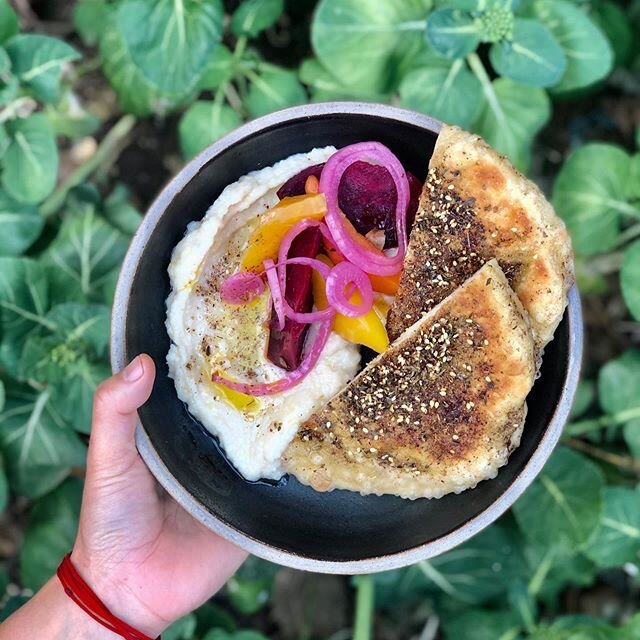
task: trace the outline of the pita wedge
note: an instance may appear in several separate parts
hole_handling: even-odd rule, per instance
[[[551,340],[566,306],[568,290],[574,281],[571,243],[563,222],[558,217],[537,186],[520,174],[507,159],[500,155],[476,135],[445,125],[438,137],[409,244],[398,294],[389,314],[387,329],[392,341],[424,313],[449,295],[489,259],[496,258],[529,315],[538,351]]]
[[[526,314],[496,260],[491,260],[451,295],[410,327],[324,407],[303,424],[283,455],[285,469],[316,490],[348,489],[367,494],[395,494],[405,498],[436,497],[474,487],[479,481],[495,477],[499,468],[505,464],[511,451],[519,445],[526,411],[525,399],[535,380],[534,342]]]

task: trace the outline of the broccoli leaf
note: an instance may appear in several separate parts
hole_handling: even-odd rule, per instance
[[[602,568],[620,566],[626,563],[637,563],[640,559],[640,493],[636,490],[623,487],[609,487],[605,490],[604,499],[604,508],[600,522],[586,550],[586,554],[595,561],[598,566]]]
[[[0,44],[5,42],[19,31],[19,26],[17,16],[15,12],[7,0],[0,0]]]
[[[229,106],[211,101],[197,101],[191,105],[181,118],[179,125],[179,138],[183,156],[188,159],[194,156],[220,137],[241,124],[241,117]]]
[[[64,41],[48,36],[32,34],[23,34],[13,37],[6,45],[6,50],[12,62],[12,71],[20,80],[23,85],[35,98],[44,102],[55,102],[59,97],[59,87],[64,65],[81,57],[79,52]]]
[[[0,514],[4,511],[8,502],[9,493],[9,489],[8,482],[5,471],[3,458],[0,454]],[[1,572],[0,575],[0,593],[4,592],[2,585]],[[0,387],[2,384],[0,381]]]
[[[495,640],[501,638],[519,637],[520,625],[518,617],[514,612],[507,610],[481,609],[468,608],[457,615],[449,615],[443,618],[444,640],[459,640],[469,638],[476,640]]]
[[[560,170],[553,188],[552,201],[557,212],[565,221],[571,233],[574,246],[578,253],[588,255],[608,251],[615,245],[623,221],[629,216],[634,217],[640,215],[640,209],[627,201],[628,182],[630,178],[631,164],[629,156],[620,148],[607,144],[591,143],[579,148],[571,154]]]
[[[484,99],[482,110],[479,118],[472,127],[491,145],[502,153],[506,154],[517,167],[523,170],[528,166],[530,157],[530,147],[534,137],[550,118],[550,103],[545,91],[540,88],[517,84],[505,78],[498,78],[489,85],[483,85]]]
[[[116,92],[124,109],[133,113],[143,115],[153,112],[165,112],[174,108],[195,91],[206,69],[206,65],[219,43],[222,35],[223,8],[219,0],[198,1],[188,0],[178,3],[171,0],[123,0],[110,11],[108,25],[101,38],[100,48],[104,61],[104,69]]]
[[[481,35],[480,25],[470,14],[453,8],[442,8],[431,13],[427,20],[425,33],[427,41],[433,49],[447,58],[456,59],[463,58],[474,51],[480,43]]]
[[[75,4],[73,12],[73,22],[76,29],[85,44],[89,46],[95,46],[99,41],[104,31],[108,20],[109,10],[109,6],[106,0],[83,0]]]
[[[85,466],[86,447],[53,407],[51,389],[36,391],[28,387],[12,384],[7,390],[7,403],[4,411],[0,416],[0,450],[3,452],[10,484],[15,492],[33,498],[43,495],[58,485],[69,473],[72,467]]]
[[[606,37],[585,11],[575,6],[566,0],[537,0],[533,4],[533,15],[545,24],[564,51],[567,62],[566,70],[559,83],[552,88],[555,93],[568,92],[591,85],[607,76],[613,66],[613,52]]]
[[[631,314],[636,320],[640,320],[640,242],[636,242],[625,250],[621,272],[621,287],[623,296]]]
[[[284,9],[284,4],[283,0],[244,0],[236,10],[233,15],[231,21],[231,29],[234,34],[238,36],[256,37],[263,31],[271,26],[278,20]]]
[[[516,19],[514,26],[512,40],[494,43],[490,50],[490,59],[493,66],[498,73],[516,82],[528,85],[543,87],[549,87],[558,83],[564,74],[567,65],[565,53],[549,30],[537,20]]]
[[[482,86],[478,80],[469,70],[463,60],[457,60],[450,64],[417,69],[407,73],[400,86],[400,97],[403,106],[421,112],[462,127],[468,128],[478,117],[483,104]]]
[[[423,35],[427,14],[432,5],[431,0],[410,0],[383,2],[367,0],[321,0],[316,9],[312,25],[311,38],[314,51],[326,69],[344,85],[350,87],[355,91],[382,94],[391,90],[397,86],[408,63],[423,46]]]
[[[19,256],[39,237],[44,225],[44,221],[35,206],[17,202],[7,194],[0,190],[0,227],[3,231],[0,235],[0,256]]]
[[[618,421],[622,422],[624,439],[634,456],[640,455],[640,350],[630,350],[605,364],[599,371],[598,388],[599,401],[604,411],[611,415],[618,414]]]
[[[52,192],[56,182],[58,167],[58,155],[54,133],[46,116],[40,112],[23,119],[13,119],[6,123],[6,130],[9,137],[9,143],[3,157],[2,185],[7,193],[20,202],[35,204],[41,201]]]
[[[514,506],[513,511],[523,535],[534,544],[576,549],[584,545],[598,525],[602,508],[602,495],[604,487],[604,481],[602,473],[596,465],[584,456],[565,447],[560,447],[554,453],[540,474]]]
[[[8,257],[0,259],[0,366],[4,367],[10,374],[17,375],[18,364],[26,338],[35,328],[48,324],[44,317],[49,307],[49,284],[46,271],[40,264],[29,258],[19,258]]]
[[[267,68],[258,75],[252,75],[249,90],[245,99],[245,105],[251,117],[258,117],[277,110],[302,103],[306,101],[306,94],[295,73],[286,69],[272,68]]]
[[[77,530],[82,492],[82,482],[76,479],[69,479],[56,490],[35,503],[20,553],[20,572],[23,584],[30,589],[37,590],[54,574],[63,556],[72,548]]]
[[[124,234],[98,215],[93,204],[81,201],[75,211],[68,211],[55,238],[40,258],[41,262],[50,269],[51,293],[53,302],[77,301],[82,302],[101,301],[102,287],[113,271],[118,269],[127,250],[128,240]]]

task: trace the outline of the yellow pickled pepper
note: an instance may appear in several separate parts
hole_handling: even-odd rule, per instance
[[[334,331],[344,339],[355,344],[361,344],[381,353],[387,349],[389,342],[386,328],[381,318],[385,316],[385,310],[381,309],[377,310],[375,305],[365,314],[355,319],[336,312],[334,324]],[[315,304],[320,309],[326,308],[327,303],[325,280],[315,269],[312,273],[312,285]],[[350,297],[350,302],[357,304],[361,302],[360,294],[356,292]],[[317,258],[332,267],[332,262],[326,257],[321,255]]]
[[[240,267],[242,271],[262,271],[264,259],[277,259],[279,249],[285,235],[294,225],[302,220],[309,219],[320,220],[326,215],[326,202],[324,194],[316,194],[285,197],[275,206],[261,216],[259,225],[250,237],[247,250],[242,258]]]

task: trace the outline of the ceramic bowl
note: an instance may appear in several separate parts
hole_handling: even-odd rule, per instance
[[[117,372],[139,352],[149,353],[157,365],[157,377],[150,400],[140,409],[137,443],[140,454],[159,482],[192,516],[217,533],[258,556],[283,565],[320,572],[361,573],[396,568],[438,555],[469,539],[504,513],[539,473],[555,447],[569,413],[578,380],[582,349],[582,318],[577,289],[570,291],[568,308],[552,342],[546,348],[541,373],[527,401],[529,408],[521,444],[494,480],[481,482],[476,488],[437,500],[405,500],[392,496],[363,496],[346,490],[320,494],[291,477],[277,483],[245,481],[227,461],[216,440],[192,417],[178,398],[166,364],[169,340],[165,326],[165,301],[169,293],[168,267],[172,251],[184,234],[189,222],[200,219],[226,186],[248,172],[267,166],[296,153],[331,144],[340,147],[359,141],[378,140],[393,150],[407,169],[423,180],[441,124],[427,116],[383,105],[356,103],[329,103],[294,107],[250,122],[219,140],[187,164],[160,194],[147,213],[128,250],[116,292],[112,328],[112,366]]]

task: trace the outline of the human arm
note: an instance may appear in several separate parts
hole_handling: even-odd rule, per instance
[[[114,615],[153,638],[175,620],[203,603],[224,584],[246,557],[245,553],[206,529],[160,490],[135,449],[134,434],[137,417],[136,411],[150,396],[155,374],[154,362],[146,355],[138,357],[122,372],[104,382],[96,392],[79,529],[71,559],[78,572]],[[0,627],[0,640],[37,637],[42,640],[111,639],[119,637],[101,627],[67,598],[55,576],[35,597]]]

